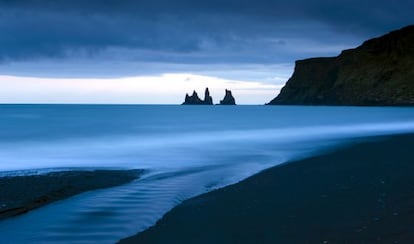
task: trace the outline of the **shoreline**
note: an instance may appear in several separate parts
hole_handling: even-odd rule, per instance
[[[6,176],[0,177],[0,221],[12,217],[26,213],[34,209],[39,208],[53,202],[65,199],[81,193],[93,190],[112,187],[128,183],[139,178],[143,170],[69,170],[65,171],[55,171],[43,174],[36,175],[16,176]]]
[[[368,137],[369,141],[359,141],[344,147],[318,155],[272,167],[235,184],[187,200],[170,211],[152,227],[133,236],[123,239],[119,243],[411,243],[414,239],[414,234],[410,228],[414,223],[414,179],[411,174],[414,170],[414,134]]]

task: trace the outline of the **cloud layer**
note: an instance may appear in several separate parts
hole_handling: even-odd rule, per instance
[[[350,0],[340,2],[321,0],[308,1],[304,0],[277,1],[263,0],[250,1],[246,0],[222,0],[196,1],[186,0],[118,1],[110,0],[102,1],[58,0],[52,1],[43,0],[0,1],[0,60],[22,60],[42,58],[88,57],[116,50],[125,57],[116,56],[120,59],[187,63],[236,62],[263,63],[280,61],[299,56],[301,51],[320,45],[330,46],[338,42],[343,45],[352,44],[363,37],[379,34],[412,22],[413,1],[389,1],[381,0],[377,2]]]

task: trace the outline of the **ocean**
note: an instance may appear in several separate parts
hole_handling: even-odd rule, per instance
[[[0,176],[11,175],[39,174],[52,171],[78,169],[147,169],[141,178],[126,185],[84,193],[46,206],[23,215],[0,222],[0,243],[112,243],[150,227],[168,211],[186,199],[239,181],[267,168],[328,150],[364,137],[414,132],[414,108],[399,107],[247,106],[196,106],[162,105],[0,105]]]

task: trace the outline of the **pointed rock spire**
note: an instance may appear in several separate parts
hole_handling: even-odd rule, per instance
[[[213,105],[213,100],[211,96],[210,97],[209,89],[207,88],[205,89],[204,104],[207,105]]]
[[[193,93],[190,97],[187,93],[185,99],[185,100],[183,104],[184,105],[196,105],[203,104],[203,102],[198,96],[197,92],[195,91],[193,91]]]
[[[235,100],[233,96],[231,91],[226,89],[225,92],[225,97],[220,101],[220,105],[236,105]]]

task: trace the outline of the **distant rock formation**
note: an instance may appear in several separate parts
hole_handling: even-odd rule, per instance
[[[213,105],[213,100],[211,96],[210,95],[209,90],[207,87],[205,90],[205,94],[204,101],[203,101],[205,105]]]
[[[190,97],[187,92],[187,94],[186,94],[184,103],[182,104],[185,105],[200,105],[204,102],[198,97],[198,95],[196,91],[193,91],[193,93]]]
[[[233,96],[231,91],[226,89],[225,92],[225,97],[220,101],[220,105],[236,105],[235,100]]]
[[[414,106],[414,24],[380,37],[366,41],[357,48],[343,51],[339,56],[327,58],[315,58],[297,61],[294,73],[278,96],[271,101],[270,105],[286,104],[293,105],[355,105],[366,106],[370,105],[389,106],[400,106],[405,105]]]
[[[208,87],[207,89],[206,87],[204,100],[201,100],[198,96],[197,92],[195,91],[192,92],[194,93],[190,96],[187,94],[186,94],[184,103],[181,105],[213,105],[213,101],[211,96],[210,95]]]

